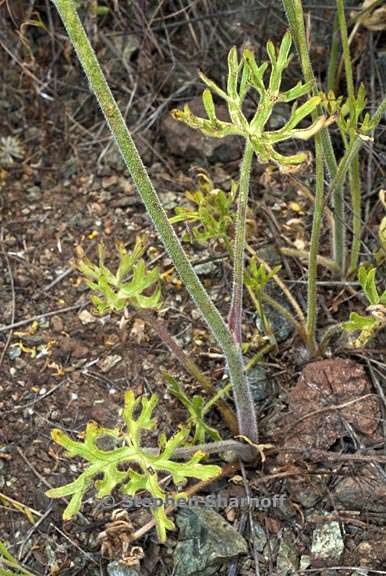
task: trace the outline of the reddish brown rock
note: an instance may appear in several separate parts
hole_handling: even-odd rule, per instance
[[[286,423],[284,443],[286,447],[324,449],[329,449],[338,439],[349,435],[348,426],[352,426],[354,432],[359,434],[364,444],[374,442],[380,419],[380,411],[378,398],[372,389],[370,383],[362,366],[351,360],[341,358],[314,362],[306,365],[296,385],[290,392],[289,404],[290,412]]]

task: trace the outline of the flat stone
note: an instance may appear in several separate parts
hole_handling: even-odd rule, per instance
[[[215,273],[216,269],[216,264],[214,261],[210,261],[205,263],[194,265],[194,269],[197,275],[201,276],[202,275],[209,275]]]
[[[285,448],[312,448],[324,450],[329,448],[339,439],[344,437],[347,433],[344,421],[348,422],[361,437],[365,444],[376,442],[380,437],[377,431],[380,418],[380,408],[378,398],[372,394],[372,388],[362,365],[350,359],[337,358],[322,360],[310,363],[305,366],[296,385],[291,390],[289,397],[289,413],[286,419],[286,425],[289,430],[284,440]],[[337,411],[335,406],[346,405]]]
[[[298,573],[299,563],[299,556],[296,547],[295,536],[290,530],[284,530],[282,538],[279,547],[276,564],[277,572],[280,576],[285,576]]]
[[[50,324],[52,328],[53,331],[57,333],[61,333],[62,332],[64,328],[64,324],[62,319],[60,316],[54,315],[50,320]]]
[[[267,543],[267,537],[266,533],[264,529],[260,524],[256,523],[254,525],[255,542],[256,550],[261,553],[264,549]]]

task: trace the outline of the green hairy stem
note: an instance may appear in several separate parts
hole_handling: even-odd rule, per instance
[[[250,180],[251,166],[254,155],[254,151],[251,144],[247,141],[240,171],[240,184],[237,213],[235,225],[235,238],[233,254],[234,261],[232,297],[229,318],[229,326],[234,336],[236,343],[240,347],[242,342],[241,327],[242,322],[244,273],[244,258],[246,231],[246,218],[248,203]]]
[[[351,202],[353,215],[352,216],[352,223],[353,237],[351,250],[350,267],[350,272],[354,272],[358,267],[360,253],[362,229],[361,208],[361,191],[360,172],[359,155],[357,153],[353,160],[352,165],[349,171],[349,179],[351,195]]]
[[[221,348],[225,356],[234,393],[240,434],[245,435],[256,443],[258,435],[255,411],[241,353],[229,329],[198,278],[170,223],[153,186],[116,102],[113,96],[77,13],[73,0],[52,0],[58,11],[88,79],[90,86],[96,97],[109,126],[136,187],[146,207],[148,213],[159,235],[183,282]]]
[[[355,95],[354,83],[351,63],[351,59],[348,38],[347,23],[346,25],[344,0],[337,0],[337,14],[339,26],[341,37],[344,62],[346,78],[347,92],[350,98]]]
[[[339,54],[339,24],[337,15],[336,14],[334,21],[331,41],[330,52],[327,74],[327,89],[336,93],[336,82],[337,78],[336,75],[338,66]]]
[[[345,217],[344,194],[344,182],[338,183],[334,189],[332,197],[334,220],[332,232],[332,256],[338,267],[342,277],[346,269],[346,230]],[[323,130],[320,134],[321,138],[324,156],[326,164],[331,180],[336,178],[339,167],[335,155],[330,135],[327,130]]]
[[[322,143],[320,138],[315,138],[316,162],[316,180],[315,201],[312,230],[311,235],[310,250],[308,272],[308,287],[307,310],[307,333],[311,347],[316,350],[315,336],[317,317],[317,271],[319,244],[323,211],[324,185],[324,169]]]
[[[352,164],[349,169],[349,179],[351,194],[351,200],[353,216],[352,224],[353,232],[353,236],[351,253],[350,270],[354,271],[358,266],[361,238],[361,188],[360,177],[359,156],[357,152],[352,161]],[[351,59],[348,36],[347,25],[345,15],[344,0],[337,0],[337,15],[341,37],[347,89],[347,94],[349,98],[350,113],[354,118],[355,114],[355,90],[353,76]],[[350,134],[350,142],[355,136],[355,127],[351,127]]]

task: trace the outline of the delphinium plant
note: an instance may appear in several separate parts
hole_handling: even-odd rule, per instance
[[[343,216],[343,184],[367,132],[374,129],[386,106],[386,99],[373,116],[368,118],[365,130],[352,120],[348,129],[347,146],[341,160],[337,162],[327,128],[337,117],[322,110],[323,95],[319,90],[313,74],[307,44],[301,0],[283,0],[291,31],[285,34],[278,49],[269,41],[267,45],[268,61],[258,65],[251,50],[245,49],[239,57],[236,47],[228,55],[228,78],[225,90],[201,73],[201,78],[206,86],[202,98],[207,117],[196,117],[188,107],[173,112],[174,117],[207,135],[218,138],[233,136],[243,137],[245,143],[238,184],[236,214],[234,218],[234,240],[232,245],[233,279],[231,305],[227,322],[222,316],[199,279],[180,242],[152,184],[78,16],[74,0],[52,0],[58,10],[90,84],[154,226],[182,281],[223,353],[233,392],[240,441],[217,440],[215,431],[206,426],[204,419],[206,409],[202,402],[189,398],[174,382],[168,381],[172,391],[190,412],[190,424],[195,427],[194,440],[199,441],[209,437],[214,441],[202,446],[192,446],[189,440],[190,429],[179,430],[171,439],[159,438],[159,448],[149,448],[142,443],[141,432],[154,429],[153,413],[157,402],[157,397],[135,399],[132,392],[127,392],[123,414],[124,428],[104,429],[90,422],[83,442],[76,442],[60,431],[54,431],[53,438],[74,456],[79,455],[90,464],[75,482],[48,492],[52,496],[72,496],[64,516],[69,517],[79,510],[83,496],[93,484],[96,475],[102,472],[103,478],[95,482],[98,496],[108,495],[118,485],[127,495],[145,490],[162,499],[164,495],[159,480],[159,474],[170,473],[176,484],[189,478],[215,478],[221,470],[218,466],[201,464],[204,454],[220,452],[230,446],[243,461],[254,462],[259,452],[256,414],[242,352],[243,291],[245,276],[246,219],[252,166],[254,159],[265,163],[270,161],[284,170],[308,160],[308,152],[298,151],[285,156],[278,148],[279,143],[315,138],[315,190],[313,223],[309,255],[307,311],[305,321],[298,304],[293,302],[302,323],[300,327],[310,355],[315,355],[317,348],[315,336],[317,316],[317,269],[322,216],[326,198],[324,191],[324,167],[326,163],[331,179],[328,193],[334,198],[334,256],[343,275],[345,271]],[[132,279],[123,279],[122,269],[112,276],[101,260],[99,267],[101,274],[87,262],[82,271],[88,278],[92,289],[108,298],[114,309],[124,308],[128,302],[143,311],[149,306],[156,307],[160,301],[155,272],[147,272],[139,257],[131,261],[133,268]],[[281,90],[282,76],[289,63],[291,46],[293,38],[299,54],[305,80],[286,90]],[[268,122],[277,103],[292,103],[288,121],[278,130],[268,130]],[[172,524],[162,506],[154,512],[160,539],[164,540]],[[277,270],[257,269],[259,298],[263,298],[264,291],[260,285],[272,278],[277,282]],[[228,107],[229,121],[218,120],[215,101],[222,98]],[[116,448],[104,451],[97,443],[104,434],[116,442]],[[245,102],[252,92],[259,102],[252,114],[246,113]],[[103,308],[107,302],[96,295],[95,304]],[[351,120],[355,106],[351,92],[350,110]],[[307,117],[309,121],[306,127],[301,124]],[[345,115],[340,123],[344,130]],[[151,294],[143,293],[152,286]]]
[[[208,437],[218,443],[221,439],[219,433],[205,421],[205,415],[213,404],[217,403],[225,421],[233,432],[237,432],[233,414],[223,399],[223,390],[216,391],[198,367],[179,346],[162,322],[149,312],[159,308],[162,302],[158,268],[148,268],[145,259],[145,242],[138,236],[134,248],[128,252],[122,243],[117,243],[119,262],[114,272],[105,265],[106,250],[102,243],[98,248],[98,263],[91,262],[78,247],[75,266],[82,274],[91,292],[91,300],[96,314],[117,313],[122,315],[130,308],[141,315],[163,340],[190,374],[195,377],[204,389],[214,394],[207,403],[202,396],[196,394],[191,400],[172,376],[164,374],[170,391],[185,407],[189,414],[186,424],[170,439],[160,436],[158,449],[149,449],[142,445],[142,435],[156,427],[156,419],[152,416],[159,398],[154,393],[149,400],[145,396],[135,399],[132,390],[126,394],[123,415],[123,427],[112,429],[103,428],[92,422],[88,423],[83,442],[75,441],[58,429],[52,431],[53,440],[64,447],[70,456],[79,456],[90,465],[74,482],[47,491],[47,495],[54,498],[70,496],[70,500],[62,517],[69,519],[79,512],[83,500],[94,483],[99,498],[106,496],[116,487],[125,495],[132,496],[144,491],[159,502],[152,510],[160,542],[165,540],[167,529],[174,529],[174,523],[166,515],[164,502],[165,493],[160,482],[159,474],[171,474],[175,485],[184,484],[188,478],[206,480],[217,475],[222,469],[215,465],[205,465],[200,463],[206,454],[197,444],[204,445]],[[107,449],[97,444],[107,437],[114,442],[114,447]],[[186,463],[170,459],[181,458],[190,458]],[[179,492],[178,497],[183,498],[185,493]],[[102,472],[103,480],[96,479]],[[142,470],[139,474],[136,470],[137,466]],[[135,417],[139,409],[139,417]],[[226,443],[220,447],[226,448]]]
[[[196,449],[187,462],[175,462],[178,450],[187,438],[188,428],[179,430],[175,435],[168,439],[162,434],[159,438],[159,448],[151,450],[142,445],[142,436],[144,432],[153,430],[156,426],[156,419],[152,416],[157,403],[157,397],[154,393],[150,398],[135,398],[133,391],[128,391],[125,396],[125,404],[123,412],[124,427],[112,429],[104,428],[92,422],[88,423],[83,442],[75,441],[58,429],[53,430],[53,439],[67,450],[70,456],[79,456],[89,464],[76,480],[63,486],[49,490],[46,495],[53,497],[71,497],[63,515],[64,519],[69,519],[79,512],[83,498],[95,481],[97,496],[101,498],[110,494],[117,486],[124,495],[134,496],[139,492],[147,491],[158,502],[152,509],[160,541],[166,540],[166,530],[174,528],[174,524],[165,513],[165,493],[160,484],[159,473],[170,473],[175,485],[184,484],[188,478],[197,478],[201,480],[212,478],[219,474],[221,467],[214,465],[200,464],[206,453]],[[109,437],[116,443],[116,447],[108,450],[98,447],[98,439]],[[134,417],[139,407],[139,416]],[[101,474],[103,479],[94,479]]]
[[[223,90],[201,72],[201,78],[207,86],[203,94],[203,102],[208,118],[194,116],[186,104],[184,111],[176,110],[172,113],[176,119],[184,122],[207,135],[218,138],[234,135],[243,136],[246,142],[240,170],[238,204],[235,221],[234,264],[233,286],[229,325],[237,342],[241,343],[242,297],[244,274],[244,257],[246,222],[251,166],[255,155],[262,162],[273,162],[282,168],[299,164],[307,160],[307,152],[301,152],[286,156],[277,151],[277,143],[293,139],[307,140],[332,121],[324,115],[314,116],[313,122],[306,128],[299,128],[300,122],[315,112],[321,101],[320,96],[312,96],[299,106],[298,101],[301,97],[308,96],[312,88],[312,82],[299,83],[291,89],[281,92],[282,75],[289,63],[289,57],[292,41],[290,33],[286,33],[277,51],[272,42],[267,43],[268,62],[258,65],[252,52],[246,48],[243,52],[243,57],[239,61],[235,47],[230,52],[228,58],[228,74],[227,91]],[[267,130],[267,125],[276,104],[294,102],[289,119],[281,129],[273,131]],[[313,284],[312,289],[315,293],[309,294],[309,300],[314,303],[309,308],[308,344],[311,351],[314,347],[314,320],[316,304],[316,292]],[[248,120],[242,107],[249,90],[256,92],[259,99],[259,103],[253,116]],[[226,101],[230,119],[228,123],[217,118],[213,94]],[[265,77],[270,63],[271,70],[268,83]]]

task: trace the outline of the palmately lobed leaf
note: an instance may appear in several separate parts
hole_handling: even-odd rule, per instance
[[[104,314],[108,311],[122,311],[130,304],[139,308],[158,308],[161,303],[161,292],[159,284],[159,272],[156,266],[148,271],[143,256],[145,248],[141,238],[137,238],[135,246],[131,252],[127,252],[122,243],[117,243],[117,248],[120,258],[120,262],[115,274],[110,271],[104,264],[105,254],[105,248],[101,243],[98,248],[99,258],[99,266],[95,265],[89,260],[85,258],[80,259],[77,264],[78,270],[85,276],[87,285],[92,292],[91,300],[99,314]],[[153,287],[152,294],[146,292]],[[131,278],[127,280],[126,277],[131,273]]]
[[[191,207],[177,207],[175,210],[175,216],[168,219],[170,223],[189,222],[197,222],[197,226],[194,226],[191,231],[193,234],[187,235],[187,241],[192,240],[192,235],[195,240],[201,243],[207,242],[209,240],[218,240],[225,241],[229,245],[231,242],[231,231],[234,221],[234,207],[238,186],[235,182],[231,182],[231,190],[226,192],[215,187],[213,182],[204,174],[200,174],[198,178],[198,183],[199,189],[192,192],[187,192],[184,196],[194,205]]]
[[[87,426],[83,442],[74,440],[58,429],[52,431],[53,440],[65,448],[71,456],[79,456],[88,463],[88,467],[74,481],[63,486],[51,489],[46,493],[49,497],[56,498],[71,496],[63,515],[63,519],[69,519],[78,513],[86,493],[95,485],[97,498],[101,498],[108,495],[118,486],[123,493],[133,495],[144,490],[156,498],[164,499],[165,494],[159,482],[158,473],[170,473],[175,483],[179,484],[191,478],[206,480],[217,476],[221,471],[220,467],[213,465],[206,465],[201,463],[206,454],[202,452],[196,452],[188,462],[177,462],[172,460],[176,450],[186,439],[188,432],[185,428],[167,440],[161,440],[159,454],[154,454],[141,446],[141,435],[143,431],[154,429],[156,422],[153,413],[158,400],[155,394],[150,397],[135,398],[133,391],[128,391],[125,395],[125,402],[123,416],[127,431],[99,427],[95,422],[90,422]],[[167,530],[174,527],[173,522],[166,516],[164,504],[152,509],[161,542],[165,540]],[[98,448],[97,441],[106,436],[111,436],[121,444],[109,450]],[[140,472],[129,467],[134,464],[140,468]],[[137,418],[134,414],[140,409]]]
[[[200,118],[194,115],[186,104],[183,111],[173,110],[172,115],[175,119],[181,121],[211,137],[221,138],[232,135],[240,135],[252,144],[256,155],[262,163],[273,162],[284,168],[302,163],[308,159],[308,155],[303,152],[288,156],[279,153],[274,147],[277,143],[291,139],[307,140],[334,121],[336,117],[317,116],[308,128],[298,128],[299,123],[308,116],[315,113],[321,101],[321,96],[312,96],[302,105],[294,107],[289,119],[281,129],[273,132],[266,131],[265,128],[276,103],[295,101],[311,92],[314,84],[312,81],[304,84],[300,83],[285,92],[280,92],[282,75],[290,60],[290,51],[292,43],[291,33],[287,32],[283,38],[278,51],[270,40],[266,46],[269,62],[257,65],[253,51],[244,48],[242,58],[239,62],[236,47],[231,49],[228,55],[228,76],[226,92],[200,72],[200,77],[207,86],[203,94],[203,101],[208,119]],[[251,88],[257,91],[260,99],[254,115],[249,122],[242,110],[244,98]],[[232,123],[218,121],[215,114],[215,107],[211,91],[226,101]],[[271,69],[269,84],[265,86],[264,75],[270,63]],[[360,99],[359,108],[364,100]]]

